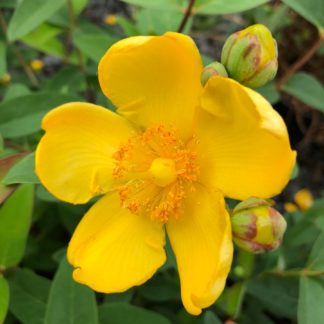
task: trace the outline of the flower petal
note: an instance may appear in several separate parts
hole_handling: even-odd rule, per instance
[[[116,114],[102,107],[87,103],[73,102],[58,107],[47,114],[43,120],[42,126],[46,133],[42,138],[37,148],[36,155],[36,172],[44,186],[54,195],[62,200],[73,203],[86,203],[91,197],[109,190],[112,179],[113,162],[112,155],[120,143],[132,135],[134,131],[127,121]]]
[[[225,195],[232,198],[243,200],[249,197],[254,196],[261,198],[268,198],[280,193],[289,180],[295,160],[296,154],[290,147],[288,134],[285,124],[280,116],[263,97],[256,92],[242,86],[234,80],[220,77],[212,77],[208,82],[200,101],[200,108],[197,109],[196,128],[195,132],[197,137],[197,153],[201,169],[201,182],[208,186],[222,190]]]
[[[141,36],[127,38],[118,42],[109,49],[100,62],[98,71],[99,81],[103,92],[118,108],[119,112],[138,125],[145,128],[150,125],[160,123],[177,127],[181,134],[187,134],[191,132],[194,109],[202,89],[200,82],[200,75],[203,67],[199,52],[191,38],[182,34],[169,32],[161,36]]]
[[[68,260],[75,268],[73,276],[76,281],[89,286],[96,291],[108,293],[124,291],[135,285],[139,285],[148,280],[165,261],[166,257],[164,249],[165,239],[162,224],[152,221],[147,217],[130,213],[128,209],[123,209],[120,204],[119,196],[115,193],[104,196],[96,203],[82,219],[74,233],[68,248]]]
[[[196,315],[201,314],[201,309],[209,306],[214,303],[224,289],[226,279],[230,269],[233,253],[233,249],[229,216],[225,209],[223,196],[219,193],[210,193],[206,189],[200,188],[188,196],[184,212],[183,217],[177,220],[170,220],[167,224],[167,230],[174,253],[177,261],[181,284],[181,295],[184,306],[189,313]]]

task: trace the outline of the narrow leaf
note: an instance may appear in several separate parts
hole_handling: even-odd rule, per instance
[[[303,102],[316,109],[324,113],[324,88],[322,84],[315,78],[311,75],[303,72],[299,72],[292,76],[288,81],[283,87],[283,90],[289,94],[297,98]]]
[[[0,268],[6,268],[16,266],[23,257],[28,233],[30,228],[33,204],[33,185],[25,184],[18,188],[7,200],[0,209]]]
[[[72,278],[72,267],[67,262],[64,257],[61,262],[58,270],[54,278],[50,292],[44,324],[55,324],[59,323],[80,324],[94,324],[98,323],[98,315],[94,292],[87,287],[76,283]]]

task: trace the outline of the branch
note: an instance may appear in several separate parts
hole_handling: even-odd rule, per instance
[[[178,31],[179,33],[183,32],[184,29],[187,23],[192,11],[195,1],[196,0],[189,0],[189,2],[185,12],[182,20],[179,26]]]

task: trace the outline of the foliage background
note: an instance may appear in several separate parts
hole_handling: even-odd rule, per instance
[[[42,134],[40,122],[45,113],[59,104],[74,100],[93,102],[114,109],[99,89],[97,78],[97,63],[109,46],[125,36],[156,34],[177,30],[189,1],[183,0],[128,0],[124,2],[103,0],[0,0],[0,97],[0,259],[0,323],[47,324],[69,323],[104,324],[160,324],[177,323],[190,324],[243,323],[282,323],[323,324],[324,318],[324,200],[321,196],[323,192],[324,90],[322,83],[324,79],[324,2],[320,0],[285,0],[281,1],[251,0],[196,0],[193,13],[185,29],[195,40],[204,56],[205,64],[220,57],[221,46],[230,33],[254,23],[263,23],[270,28],[278,42],[280,69],[275,81],[258,90],[273,104],[286,121],[294,148],[298,150],[298,164],[290,184],[277,199],[277,208],[283,212],[283,202],[293,201],[293,194],[301,188],[309,188],[317,199],[309,210],[284,213],[289,226],[283,244],[277,251],[257,256],[237,250],[226,288],[220,299],[199,317],[188,316],[181,305],[179,284],[174,259],[170,251],[167,264],[146,284],[121,294],[103,295],[75,283],[71,280],[71,269],[64,259],[66,245],[76,225],[89,206],[72,206],[59,201],[48,193],[34,174],[34,150]]]

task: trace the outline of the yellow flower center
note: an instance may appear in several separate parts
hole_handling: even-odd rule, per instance
[[[172,159],[161,158],[158,158],[154,159],[149,170],[150,173],[152,177],[152,182],[161,187],[165,187],[169,185],[174,182],[177,178],[177,174],[176,170],[175,163]]]
[[[143,133],[132,138],[120,146],[113,156],[115,163],[113,174],[116,180],[122,206],[129,209],[132,213],[149,215],[151,219],[166,223],[170,217],[178,218],[181,213],[184,199],[188,191],[194,190],[194,184],[197,179],[198,172],[198,168],[196,164],[196,154],[183,143],[176,135],[176,130],[162,126],[150,127]]]

